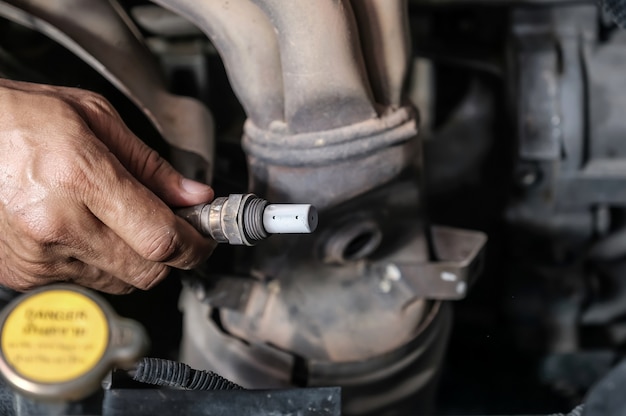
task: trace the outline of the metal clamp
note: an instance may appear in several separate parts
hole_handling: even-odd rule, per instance
[[[479,274],[482,268],[484,247],[487,240],[486,235],[482,232],[462,230],[447,227],[433,226],[432,232],[434,247],[440,261],[421,263],[397,262],[389,261],[373,264],[370,269],[373,274],[384,281],[395,282],[404,281],[409,290],[417,297],[421,298],[441,300],[456,300],[464,298],[475,276]]]

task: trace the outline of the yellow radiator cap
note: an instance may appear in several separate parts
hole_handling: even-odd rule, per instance
[[[60,400],[78,400],[97,390],[106,374],[114,365],[129,366],[142,355],[147,346],[147,339],[144,329],[136,322],[118,317],[101,297],[92,292],[77,286],[64,284],[48,286],[19,297],[8,305],[0,315],[0,371],[9,384],[21,392],[38,398]]]

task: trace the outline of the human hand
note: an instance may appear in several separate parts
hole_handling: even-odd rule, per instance
[[[209,256],[216,243],[202,236],[185,221],[175,215],[168,206],[186,206],[208,202],[214,197],[209,186],[185,179],[154,151],[133,135],[110,104],[101,96],[84,90],[18,82],[0,79],[0,221],[0,284],[22,291],[56,281],[72,282],[109,293],[126,293],[135,288],[148,289],[164,279],[171,267],[186,269],[195,267]]]

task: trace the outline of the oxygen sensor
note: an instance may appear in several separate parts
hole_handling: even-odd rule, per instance
[[[251,246],[273,234],[280,233],[288,234],[301,233],[312,233],[317,226],[318,216],[315,207],[309,204],[270,204],[265,200],[253,194],[232,194],[228,197],[217,197],[213,202],[180,209],[175,212],[203,234],[211,237],[219,243],[227,243],[233,245],[244,245]]]

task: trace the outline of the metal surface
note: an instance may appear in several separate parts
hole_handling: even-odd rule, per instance
[[[35,415],[58,416],[76,416],[99,415],[102,413],[102,405],[103,393],[99,392],[86,399],[76,402],[44,402],[20,395],[0,384],[0,389],[4,394],[2,397],[2,403],[0,408],[3,412],[3,416],[31,416]]]
[[[410,47],[408,24],[407,7],[407,0],[394,1],[376,0],[351,1],[358,24],[359,35],[362,40],[364,58],[375,101],[384,105],[396,108],[402,105],[403,97],[402,95],[409,65]]]
[[[413,141],[407,140],[417,133],[411,109],[401,108],[394,114],[386,115],[387,111],[376,111],[360,47],[357,43],[355,20],[349,2],[327,2],[313,6],[297,4],[278,7],[272,2],[257,2],[266,13],[250,2],[238,0],[230,2],[162,0],[157,3],[186,17],[203,30],[214,43],[224,61],[231,83],[249,118],[246,127],[245,143],[252,170],[252,189],[267,199],[282,202],[310,202],[310,195],[320,198],[312,202],[320,208],[333,202],[321,199],[336,195],[349,198],[388,181],[413,162],[416,149]],[[405,15],[398,10],[385,18],[384,33],[373,32],[371,38],[381,42],[395,42],[408,51],[408,40],[403,22]],[[390,77],[388,94],[398,97],[402,95],[403,83],[396,78],[406,72],[406,62],[395,56],[384,59],[387,67],[393,67]],[[312,38],[301,28],[304,23],[321,36]],[[285,163],[292,167],[287,175],[283,175]],[[320,193],[319,183],[331,188]],[[366,176],[373,168],[377,171],[376,177]],[[329,18],[334,22],[330,27],[325,23]],[[363,31],[374,27],[363,24]],[[381,39],[392,34],[397,34],[388,40]],[[346,171],[352,171],[352,175],[342,175]],[[367,12],[373,18],[374,10]],[[271,181],[271,189],[265,185]]]
[[[151,34],[150,46],[161,57],[165,75],[178,78],[181,61],[200,79],[197,96],[221,106],[230,95],[213,89],[222,76],[212,47],[197,31],[206,33],[220,53],[234,89],[249,119],[244,125],[238,108],[220,119],[220,168],[225,184],[244,192],[248,172],[251,190],[273,202],[314,202],[323,212],[319,232],[311,236],[275,237],[254,249],[221,247],[204,270],[185,278],[183,356],[196,366],[205,366],[252,387],[343,384],[345,414],[431,414],[427,407],[439,376],[450,327],[450,304],[441,300],[461,299],[471,287],[473,296],[455,304],[457,322],[447,358],[441,403],[448,414],[480,413],[491,414],[540,414],[571,409],[612,363],[625,344],[626,196],[625,91],[626,37],[594,3],[565,0],[323,0],[314,5],[264,0],[157,0],[183,19],[153,6],[133,14]],[[88,11],[78,2],[13,1],[26,9],[14,18],[64,42],[113,80],[125,74],[121,64],[130,63],[133,76],[119,85],[147,85],[133,69],[152,61],[130,56],[124,42],[133,25],[118,26],[121,14],[102,2]],[[407,62],[426,57],[429,75],[418,75],[428,91],[419,102],[428,107],[426,136],[417,139],[417,115],[405,96]],[[485,234],[431,226],[431,222],[487,230],[492,243],[485,249]],[[247,162],[229,157],[243,128]],[[188,164],[189,153],[176,163],[195,174],[211,167],[201,160]],[[605,414],[614,397],[608,388],[598,401]],[[480,285],[471,286],[486,259],[487,273]],[[411,20],[414,48],[409,48],[407,16]],[[185,108],[173,106],[171,114],[188,118]],[[196,120],[187,120],[188,129],[198,129]]]
[[[592,232],[592,217],[591,204],[605,202],[598,198],[611,183],[609,178],[602,184],[597,182],[592,185],[586,178],[585,167],[589,161],[589,129],[585,96],[590,74],[587,69],[588,54],[595,37],[595,7],[582,5],[551,9],[520,8],[512,11],[510,76],[514,87],[509,91],[515,103],[512,110],[517,112],[516,117],[519,142],[517,164],[519,186],[522,190],[509,207],[508,216],[512,223],[525,225],[554,234],[565,233],[588,237]]]
[[[624,55],[622,41],[591,51],[597,40],[595,19],[597,12],[593,6],[570,6],[558,10],[525,8],[514,11],[513,45],[518,61],[514,64],[519,70],[511,69],[520,82],[512,92],[517,94],[518,108],[519,172],[527,172],[520,183],[524,188],[523,203],[513,205],[509,214],[514,222],[544,222],[540,227],[553,228],[566,224],[565,218],[579,217],[571,223],[583,235],[591,234],[592,206],[622,204],[626,201],[621,184],[626,177],[623,160],[609,155],[616,152],[615,129],[621,129],[622,121],[616,118],[616,108],[604,107],[607,98],[621,109],[621,99],[612,98],[613,91],[620,91],[613,84],[622,78],[612,72]]]
[[[314,232],[318,221],[316,209],[309,204],[276,204],[268,205],[267,201],[252,194],[232,194],[228,197],[216,198],[213,202],[192,207],[179,209],[175,212],[187,221],[203,234],[211,237],[219,243],[227,243],[233,245],[244,245],[251,246],[275,233],[289,234],[308,233]]]
[[[0,407],[3,411],[3,416],[31,416],[35,415],[58,416],[97,416],[151,416],[159,414],[168,414],[219,416],[337,416],[341,415],[341,389],[334,387],[304,388],[279,390],[249,391],[188,391],[173,389],[120,388],[108,389],[81,402],[67,403],[46,403],[32,400],[10,392],[0,382]]]
[[[389,291],[393,285],[406,285],[405,289],[413,292],[415,296],[429,299],[448,300],[461,299],[465,297],[474,278],[481,273],[483,259],[481,253],[486,242],[486,236],[480,233],[441,227],[433,227],[432,234],[433,242],[438,255],[438,261],[424,262],[409,262],[401,260],[396,261],[391,257],[380,263],[375,263],[370,266],[370,271],[376,275],[381,281],[381,287],[389,287]]]
[[[410,49],[405,1],[383,2],[318,1],[314,3],[266,1],[219,1],[157,0],[159,4],[188,18],[206,33],[218,49],[234,89],[248,115],[243,141],[250,174],[250,191],[270,201],[297,203],[310,202],[318,208],[323,219],[319,231],[310,236],[276,236],[241,257],[234,273],[221,273],[219,284],[210,284],[211,276],[190,284],[195,294],[187,293],[180,302],[185,314],[183,358],[195,367],[213,368],[244,386],[260,387],[337,381],[352,386],[344,408],[349,414],[377,414],[393,404],[415,396],[428,408],[448,330],[447,307],[427,300],[428,296],[439,299],[463,298],[484,242],[483,234],[436,232],[444,261],[431,263],[429,244],[420,215],[416,179],[421,157],[416,112],[403,97]],[[395,365],[380,365],[377,357],[388,355]],[[368,393],[369,388],[383,389],[379,394]],[[434,333],[431,339],[417,334]],[[417,337],[424,346],[411,343]],[[433,278],[440,284],[430,288]]]
[[[102,416],[152,416],[158,414],[191,414],[201,416],[229,416],[233,415],[244,416],[287,416],[291,415],[308,416],[339,416],[341,412],[341,397],[339,388],[325,387],[327,388],[316,388],[268,391],[220,391],[210,392],[142,389],[138,390],[127,389],[107,390],[105,394],[102,411]]]
[[[121,7],[113,0],[90,2],[75,0],[50,1],[44,0],[12,0],[0,2],[0,16],[38,31],[53,39],[74,53],[99,72],[136,104],[154,125],[168,143],[174,147],[200,156],[200,158],[188,158],[176,166],[186,176],[210,183],[213,169],[213,120],[207,109],[199,102],[193,99],[170,94],[152,56],[143,43],[139,33]],[[67,10],[73,11],[69,16]]]
[[[291,134],[287,131],[263,131],[248,121],[245,126],[244,147],[248,155],[250,167],[253,174],[251,188],[271,200],[290,202],[309,201],[321,210],[354,197],[391,180],[414,163],[419,154],[415,137],[417,131],[415,113],[412,109],[404,107],[390,112],[380,117],[335,129],[311,133]]]
[[[154,2],[185,17],[201,29],[209,38],[218,50],[228,73],[231,85],[250,119],[261,128],[268,128],[273,121],[283,121],[284,100],[283,83],[278,44],[273,27],[258,7],[248,0],[156,0]]]
[[[484,243],[484,234],[445,229],[435,229],[435,242],[441,249],[441,262],[429,262],[426,241],[411,213],[415,211],[416,194],[411,182],[384,187],[327,212],[325,221],[314,235],[295,238],[276,236],[264,244],[271,254],[283,250],[282,255],[263,255],[257,261],[253,279],[221,277],[220,283],[198,283],[180,300],[185,310],[184,360],[195,366],[211,368],[247,387],[287,386],[294,382],[308,385],[341,384],[346,390],[344,410],[349,414],[373,414],[412,397],[421,406],[428,408],[449,323],[446,305],[424,301],[424,297],[456,299],[465,296],[458,289],[480,258],[478,254]],[[377,229],[381,240],[363,252],[368,240],[376,238]],[[328,243],[336,254],[334,260],[325,255]],[[390,263],[404,268],[399,273],[390,271]],[[378,394],[363,395],[370,389],[381,389]],[[437,279],[438,286],[426,285],[431,279]],[[417,272],[406,264],[424,268]],[[283,268],[284,259],[289,259],[289,268]],[[339,240],[347,231],[351,237]],[[454,273],[459,281],[449,278]]]
[[[626,413],[626,397],[621,392],[621,388],[626,382],[626,362],[622,361],[602,380],[589,392],[582,415],[587,416],[621,415]]]
[[[386,411],[402,414],[431,414],[439,363],[443,356],[449,333],[451,321],[450,305],[438,302],[427,305],[426,319],[419,326],[412,328],[409,341],[395,349],[361,360],[342,362],[336,360],[310,359],[288,353],[272,344],[255,342],[249,345],[228,334],[214,322],[205,318],[212,313],[210,307],[195,300],[192,293],[186,291],[181,299],[186,311],[184,323],[188,330],[195,330],[197,336],[184,338],[182,354],[191,362],[211,362],[215,369],[226,377],[244,380],[244,386],[263,386],[275,388],[284,388],[295,382],[312,386],[319,386],[339,384],[343,386],[343,414],[380,414]],[[305,368],[307,373],[300,374]]]
[[[428,408],[441,369],[451,323],[449,300],[473,296],[455,304],[457,322],[447,358],[441,402],[446,414],[540,414],[568,410],[580,403],[586,389],[602,376],[625,344],[626,196],[625,91],[626,39],[594,3],[565,0],[323,0],[314,5],[270,0],[158,0],[158,4],[183,15],[182,19],[154,7],[133,14],[152,35],[150,46],[161,56],[166,75],[178,76],[181,56],[201,81],[196,95],[222,107],[223,91],[210,90],[220,81],[213,48],[195,32],[201,28],[220,53],[234,89],[249,119],[244,125],[237,107],[232,119],[220,117],[221,171],[227,185],[245,191],[245,175],[249,173],[250,190],[272,201],[316,204],[323,213],[319,231],[311,236],[275,237],[253,249],[220,247],[206,267],[185,278],[186,288],[180,304],[185,313],[183,357],[195,366],[215,369],[249,387],[342,384],[344,414],[433,414]],[[428,107],[426,136],[417,139],[417,115],[404,92],[407,64],[418,57],[427,58],[429,75],[417,75],[428,92],[419,102]],[[238,136],[243,128],[248,171],[241,157],[234,164],[225,148],[240,150]],[[486,250],[484,233],[432,226],[432,222],[488,231],[492,243]],[[480,285],[471,285],[486,259],[487,273]],[[604,409],[613,401],[607,391],[600,401]],[[412,25],[414,49],[408,39],[408,16]],[[57,27],[73,33],[65,22]]]
[[[267,203],[261,199],[262,206],[250,215],[245,212],[251,209],[252,202],[259,199],[254,194],[234,194],[222,201],[216,201],[212,204],[209,211],[208,224],[211,233],[216,235],[217,241],[227,241],[231,244],[238,245],[252,245],[257,241],[267,236],[262,225],[262,217],[263,209]],[[258,233],[252,234],[257,229]]]
[[[277,0],[253,0],[263,11],[274,27],[279,29],[276,34],[280,51],[280,59],[284,90],[284,125],[270,126],[292,134],[324,131],[353,124],[376,117],[366,73],[363,66],[363,59],[350,2],[346,1],[323,0],[302,3],[284,2]],[[331,59],[318,59],[322,56],[331,57]],[[310,33],[316,33],[315,38],[310,37]]]
[[[169,37],[181,37],[198,35],[202,33],[197,27],[186,19],[179,15],[161,7],[150,4],[136,6],[132,8],[131,13],[132,17],[136,20],[138,25],[144,29],[152,33]]]

